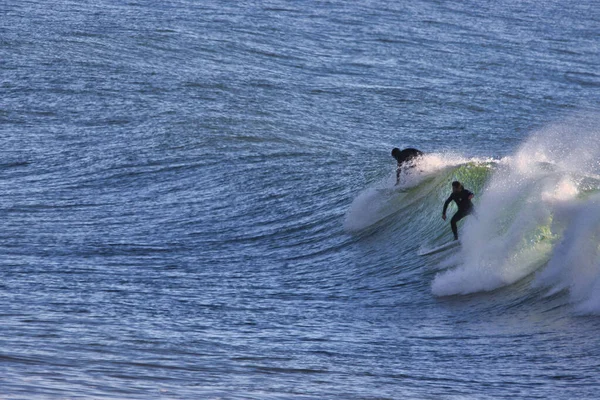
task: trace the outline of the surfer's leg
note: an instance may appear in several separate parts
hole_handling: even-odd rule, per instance
[[[454,235],[455,240],[458,240],[458,235],[457,222],[463,218],[466,214],[461,211],[457,211],[454,215],[451,220],[451,228]]]

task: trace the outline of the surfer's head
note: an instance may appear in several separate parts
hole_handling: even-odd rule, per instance
[[[401,150],[398,148],[393,148],[392,152],[391,153],[392,157],[399,161],[400,156],[401,154]]]
[[[459,181],[456,181],[452,182],[452,189],[454,193],[460,192],[463,190],[463,186]]]

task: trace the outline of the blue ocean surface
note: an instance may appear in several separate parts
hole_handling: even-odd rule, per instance
[[[432,0],[282,1],[169,0],[25,1],[3,0],[0,13],[0,399],[596,399],[600,390],[600,5],[599,1],[436,1]],[[477,214],[459,222],[461,246],[427,254],[452,239],[449,224],[441,219],[441,208],[455,179],[473,192]],[[392,148],[416,147],[426,154],[396,182]]]

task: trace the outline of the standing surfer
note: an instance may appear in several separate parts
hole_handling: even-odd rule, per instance
[[[414,167],[415,161],[416,158],[423,155],[422,151],[412,148],[408,148],[401,150],[398,148],[394,148],[390,154],[395,158],[397,162],[396,179],[396,185],[398,185],[400,181],[400,176],[403,168],[408,169]]]
[[[454,215],[451,220],[451,227],[455,240],[458,240],[457,222],[466,216],[471,214],[475,214],[473,205],[471,201],[475,197],[473,193],[463,187],[463,185],[458,181],[454,181],[452,184],[452,193],[448,199],[444,203],[442,218],[446,221],[446,210],[451,201],[454,201],[458,207],[458,211]]]

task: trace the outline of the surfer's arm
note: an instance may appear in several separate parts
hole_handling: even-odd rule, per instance
[[[452,194],[445,202],[443,207],[443,211],[442,216],[445,217],[446,215],[447,208],[450,203],[453,199]]]
[[[400,165],[398,165],[396,172],[396,185],[398,185],[400,181],[400,177],[402,170]]]

